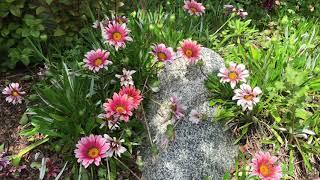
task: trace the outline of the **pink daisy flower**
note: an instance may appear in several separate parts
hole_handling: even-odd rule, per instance
[[[95,20],[92,25],[92,27],[96,29],[100,28],[100,24],[99,20]]]
[[[178,49],[179,54],[186,60],[189,61],[190,64],[195,64],[201,57],[201,45],[197,44],[197,42],[189,39],[185,40],[184,39],[181,43],[180,41],[180,47]]]
[[[251,167],[253,168],[252,175],[254,175],[258,176],[263,180],[280,180],[280,179],[282,176],[282,174],[280,166],[276,164],[277,159],[275,156],[271,156],[269,152],[259,152],[255,154],[252,160]]]
[[[114,19],[115,22],[119,24],[127,23],[128,21],[128,19],[124,16],[116,16]]]
[[[172,114],[172,115],[174,122],[177,120],[178,120],[184,117],[183,111],[185,110],[184,106],[182,105],[176,96],[172,96],[170,99],[171,104],[170,106]]]
[[[104,138],[100,135],[93,135],[91,134],[90,136],[84,137],[81,138],[76,145],[77,149],[74,150],[75,156],[78,160],[79,163],[83,163],[82,164],[86,169],[90,164],[94,163],[97,166],[99,166],[101,159],[107,157],[106,152],[110,147],[105,138]]]
[[[105,125],[107,125],[110,130],[114,130],[119,128],[119,126],[120,122],[116,119],[112,119],[114,118],[112,116],[108,118],[107,119],[107,114],[100,114],[99,113],[98,118],[105,120],[105,123],[99,128],[101,128]]]
[[[104,137],[107,141],[107,143],[108,143],[110,147],[106,153],[108,157],[112,157],[113,155],[114,154],[120,157],[122,156],[120,155],[126,151],[126,150],[127,149],[120,144],[124,142],[124,140],[123,139],[119,140],[116,139],[116,137],[111,138],[111,137],[106,134],[105,133]]]
[[[230,13],[235,12],[237,12],[237,9],[232,5],[224,5],[224,9],[228,12]]]
[[[107,66],[112,64],[112,62],[108,60],[109,55],[110,53],[104,50],[98,49],[96,50],[92,50],[86,53],[84,61],[85,63],[85,67],[94,72],[98,72],[99,70],[103,68],[108,69]]]
[[[151,52],[156,59],[157,61],[166,62],[172,62],[172,61],[174,57],[174,53],[172,48],[171,47],[167,47],[163,44],[158,44],[153,46],[152,47],[152,52]]]
[[[186,0],[188,1],[184,1],[184,7],[183,5],[184,10],[188,12],[190,15],[194,15],[199,16],[203,14],[205,10],[205,7],[201,4],[203,3],[198,3],[197,1],[193,0]]]
[[[1,153],[0,154],[0,171],[1,171],[7,167],[10,163],[10,157],[9,156],[5,156],[7,155],[3,152]]]
[[[126,42],[128,41],[132,41],[132,39],[129,35],[130,30],[127,28],[125,23],[121,24],[119,24],[115,22],[112,22],[107,25],[108,26],[103,26],[102,29],[102,35],[103,37],[109,44],[114,46],[116,50],[117,50],[122,47],[124,48],[126,46]]]
[[[52,177],[56,177],[59,174],[60,170],[56,162],[55,162],[51,159],[50,158],[46,158],[46,162],[47,176],[48,178]]]
[[[124,95],[126,94],[130,100],[132,100],[134,109],[138,109],[138,108],[140,104],[143,99],[141,95],[141,94],[140,90],[137,89],[133,86],[123,86],[119,92],[119,95]]]
[[[113,118],[119,120],[117,119],[123,120],[126,122],[130,121],[129,120],[129,117],[132,116],[133,112],[132,114],[133,107],[132,100],[130,100],[126,94],[122,95],[115,93],[114,94],[112,99],[108,99],[108,102],[104,103],[103,106],[106,112],[106,117],[109,118],[113,116]]]
[[[245,84],[241,84],[243,85],[240,85],[240,89],[235,89],[234,91],[235,95],[233,96],[232,100],[238,100],[237,103],[237,105],[241,105],[244,112],[247,109],[252,110],[254,105],[258,103],[260,99],[258,96],[259,95],[263,92],[261,90],[259,87],[255,87],[253,90],[249,85]]]
[[[123,86],[134,85],[134,82],[132,76],[136,71],[134,70],[126,70],[124,67],[122,71],[124,73],[121,75],[116,74],[115,76],[120,79],[120,85]]]
[[[221,78],[220,82],[227,83],[225,82],[229,82],[233,90],[235,88],[236,84],[240,82],[240,81],[245,82],[246,82],[246,79],[249,75],[249,71],[244,68],[246,67],[242,64],[236,64],[232,62],[231,62],[229,66],[229,68],[224,68],[226,67],[221,68],[219,73],[218,74],[219,78],[220,76]]]
[[[197,111],[193,109],[193,111],[192,109],[189,115],[189,119],[192,123],[197,124],[201,121],[202,117],[202,114]]]
[[[22,95],[26,94],[25,93],[20,86],[19,83],[10,83],[9,86],[5,87],[2,92],[2,94],[7,95],[6,99],[5,100],[10,103],[14,104],[14,105],[18,103],[22,103],[22,99],[23,99]]]
[[[241,18],[245,19],[248,15],[248,13],[242,9],[239,9],[237,13],[237,16],[238,14]]]

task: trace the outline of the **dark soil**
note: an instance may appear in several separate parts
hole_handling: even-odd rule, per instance
[[[20,120],[26,110],[26,103],[28,103],[27,96],[32,94],[32,87],[39,79],[37,73],[39,70],[39,66],[31,69],[25,68],[15,69],[15,72],[0,73],[0,121],[1,125],[0,132],[0,145],[4,144],[5,148],[4,149],[6,155],[14,155],[18,153],[30,144],[27,138],[20,135],[21,130],[23,130],[24,126],[20,124]],[[45,145],[42,145],[35,149],[25,155],[20,163],[21,166],[24,165],[27,167],[20,172],[22,173],[17,172],[13,175],[4,175],[12,166],[8,167],[0,172],[0,179],[21,179],[25,180],[34,179],[38,179],[39,171],[30,167],[30,163],[35,162],[34,158],[36,153],[40,152],[41,156],[36,160],[41,164],[41,157],[46,156],[47,158],[50,153]],[[26,92],[23,102],[20,104],[13,105],[5,101],[6,96],[2,94],[2,90],[10,83],[15,82],[19,83],[22,88],[22,90]],[[60,162],[59,158],[55,156],[50,157],[56,162]],[[42,138],[41,137],[34,137],[37,139]]]

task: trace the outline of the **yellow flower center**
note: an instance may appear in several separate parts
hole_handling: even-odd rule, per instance
[[[232,72],[228,74],[229,79],[233,80],[237,79],[238,75],[234,72]]]
[[[114,34],[112,35],[114,40],[119,41],[122,37],[121,33],[117,32],[114,32],[116,33],[112,33]]]
[[[196,13],[197,11],[197,9],[193,7],[191,8],[190,8],[193,13]]]
[[[99,58],[95,60],[95,63],[94,61],[95,66],[100,66],[102,63],[102,59]]]
[[[12,94],[12,96],[16,96],[15,97],[19,96],[19,93],[17,91],[13,91]]]
[[[90,148],[87,153],[87,154],[90,158],[94,158],[98,157],[100,152],[98,151],[100,150],[95,147],[91,148]]]
[[[194,52],[190,49],[188,49],[185,51],[185,55],[190,58],[191,56],[192,58],[193,53]]]
[[[125,110],[126,109],[122,106],[117,106],[116,108],[116,112],[121,113],[123,113]]]
[[[264,164],[262,164],[259,169],[261,174],[266,177],[268,177],[270,174],[270,169],[268,165]]]
[[[251,94],[247,95],[245,95],[244,98],[245,99],[249,101],[250,101],[255,97]]]
[[[167,57],[166,54],[162,52],[158,52],[157,55],[160,60],[164,60],[168,58]]]

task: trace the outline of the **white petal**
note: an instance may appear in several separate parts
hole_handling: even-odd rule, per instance
[[[253,94],[256,95],[258,95],[262,93],[262,91],[259,87],[255,87],[253,90]]]

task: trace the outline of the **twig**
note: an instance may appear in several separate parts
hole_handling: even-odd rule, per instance
[[[117,158],[115,157],[114,157],[117,161],[129,170],[132,174],[133,175],[138,179],[141,180],[141,178],[133,172],[130,168]]]
[[[143,106],[141,106],[142,108],[143,118],[145,122],[146,127],[149,139],[151,146],[153,145],[150,131],[148,123],[146,117],[145,112]]]

